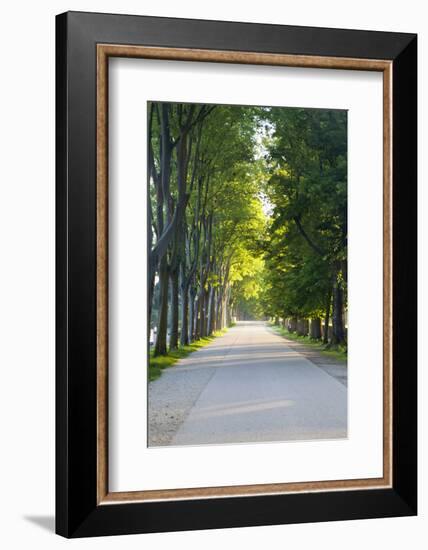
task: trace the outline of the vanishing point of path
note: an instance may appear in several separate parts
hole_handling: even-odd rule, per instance
[[[261,322],[240,322],[224,335],[215,339],[212,343],[182,360],[173,367],[165,370],[159,379],[149,384],[149,446],[174,445],[188,445],[343,438],[347,436],[347,390],[345,385],[309,360],[294,346]]]

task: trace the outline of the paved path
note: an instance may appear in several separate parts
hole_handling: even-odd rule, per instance
[[[291,340],[285,337],[287,346],[301,354],[327,373],[339,381],[343,385],[347,386],[348,380],[348,376],[347,361],[322,353],[300,341]]]
[[[187,445],[343,438],[347,436],[347,391],[345,386],[316,366],[294,349],[280,336],[274,333],[263,323],[241,322],[211,344],[178,363],[175,367],[165,370],[162,377],[149,385],[149,445]]]

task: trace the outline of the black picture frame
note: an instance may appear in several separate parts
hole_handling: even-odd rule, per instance
[[[410,34],[211,21],[73,12],[67,12],[56,17],[56,383],[56,533],[66,537],[75,537],[297,523],[415,515],[417,511],[417,376],[416,316],[417,152],[417,35]],[[370,60],[388,60],[392,62],[393,96],[392,121],[392,263],[393,293],[392,325],[393,479],[391,488],[329,491],[221,498],[97,504],[97,409],[96,220],[97,123],[96,114],[96,47],[100,43],[162,47],[340,57]]]

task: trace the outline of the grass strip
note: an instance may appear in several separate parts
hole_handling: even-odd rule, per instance
[[[347,353],[345,348],[340,347],[337,349],[330,349],[320,340],[313,339],[308,336],[300,336],[296,333],[289,332],[286,328],[281,327],[271,324],[271,327],[276,333],[285,338],[294,341],[299,342],[312,349],[327,357],[343,362],[347,362]]]
[[[181,359],[186,357],[190,354],[204,347],[213,341],[217,337],[222,335],[229,329],[225,328],[215,332],[210,336],[204,337],[197,340],[188,345],[179,347],[178,349],[171,351],[166,355],[154,357],[153,355],[153,351],[150,351],[149,360],[149,380],[150,382],[160,377],[163,370],[172,366]]]

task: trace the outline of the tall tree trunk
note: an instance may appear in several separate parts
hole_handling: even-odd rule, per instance
[[[225,328],[228,324],[229,310],[228,312],[229,292],[229,288],[227,287],[224,291],[223,297],[222,310],[222,328]]]
[[[344,343],[345,339],[344,327],[343,320],[343,290],[340,281],[336,279],[333,289],[333,312],[332,316],[333,326],[332,341],[332,345],[339,345]]]
[[[204,289],[202,289],[199,295],[199,324],[198,335],[201,339],[202,338],[206,335],[205,332],[206,324],[205,326],[206,310],[206,293]]]
[[[159,277],[160,298],[159,301],[159,312],[157,336],[154,352],[155,356],[167,354],[167,336],[168,314],[168,292],[169,280],[167,260],[165,256],[160,262]]]
[[[219,293],[218,299],[217,302],[217,330],[221,330],[223,327],[223,288]]]
[[[216,300],[217,290],[215,287],[213,290],[212,300],[211,317],[211,331],[214,332],[217,330],[216,323]]]
[[[189,344],[189,298],[188,300],[189,294],[187,289],[185,289],[181,296],[182,302],[181,301],[182,319],[180,339],[180,342],[183,347]]]
[[[207,325],[207,329],[206,334],[210,337],[213,332],[213,324],[214,314],[213,316],[214,308],[214,300],[215,290],[214,288],[211,284],[209,290],[208,304]]]
[[[155,273],[153,272],[149,277],[149,333],[151,329],[152,312],[155,283]]]
[[[308,332],[308,323],[307,319],[299,319],[297,323],[297,334],[301,336],[307,336]]]
[[[288,330],[292,333],[296,332],[297,328],[297,318],[295,317],[291,317],[289,321],[289,326]]]
[[[204,290],[204,307],[203,314],[204,312],[203,321],[203,336],[207,336],[208,334],[208,328],[209,308],[209,297],[210,295],[208,290]]]
[[[175,223],[176,217],[174,217],[174,223],[172,223],[172,214],[168,206],[170,198],[170,186],[171,164],[172,153],[174,145],[171,139],[169,121],[169,104],[161,104],[160,115],[161,124],[160,173],[156,175],[156,170],[153,158],[152,149],[149,147],[149,156],[156,187],[157,219],[157,229],[158,233],[156,242],[150,252],[149,259],[149,277],[153,277],[158,264],[160,269],[161,262],[167,253],[168,247],[174,235]],[[165,225],[164,214],[164,206],[167,206],[167,222]]]
[[[312,318],[310,324],[310,334],[311,338],[316,339],[320,339],[321,337],[321,319],[318,317],[314,318]]]
[[[323,342],[324,344],[328,344],[328,340],[329,324],[330,320],[331,300],[331,289],[328,293],[326,304],[326,309],[324,323],[324,327]]]
[[[200,310],[200,306],[198,296],[195,297],[194,308],[194,314],[193,339],[198,341],[199,337],[199,326]]]
[[[180,272],[181,274],[180,279],[181,301],[181,321],[180,344],[184,346],[189,344],[189,326],[188,322],[189,304],[189,292],[188,285],[186,281],[185,272],[185,267],[183,261],[180,266]]]
[[[192,285],[190,286],[189,297],[189,343],[193,342],[194,338],[195,316],[195,293],[194,286]]]
[[[194,340],[199,340],[200,338],[200,327],[201,307],[201,303],[200,294],[197,294],[195,298],[194,319]]]
[[[214,307],[213,318],[213,331],[218,331],[219,329],[218,317],[219,303],[219,299],[218,295],[219,293],[217,289],[214,296],[213,307]]]
[[[179,309],[179,288],[178,273],[178,269],[174,269],[170,274],[171,286],[171,325],[169,347],[170,351],[178,348],[178,331]]]
[[[225,326],[229,327],[231,324],[232,320],[231,315],[232,311],[231,296],[231,288],[229,285],[227,290],[226,297],[226,315]]]

